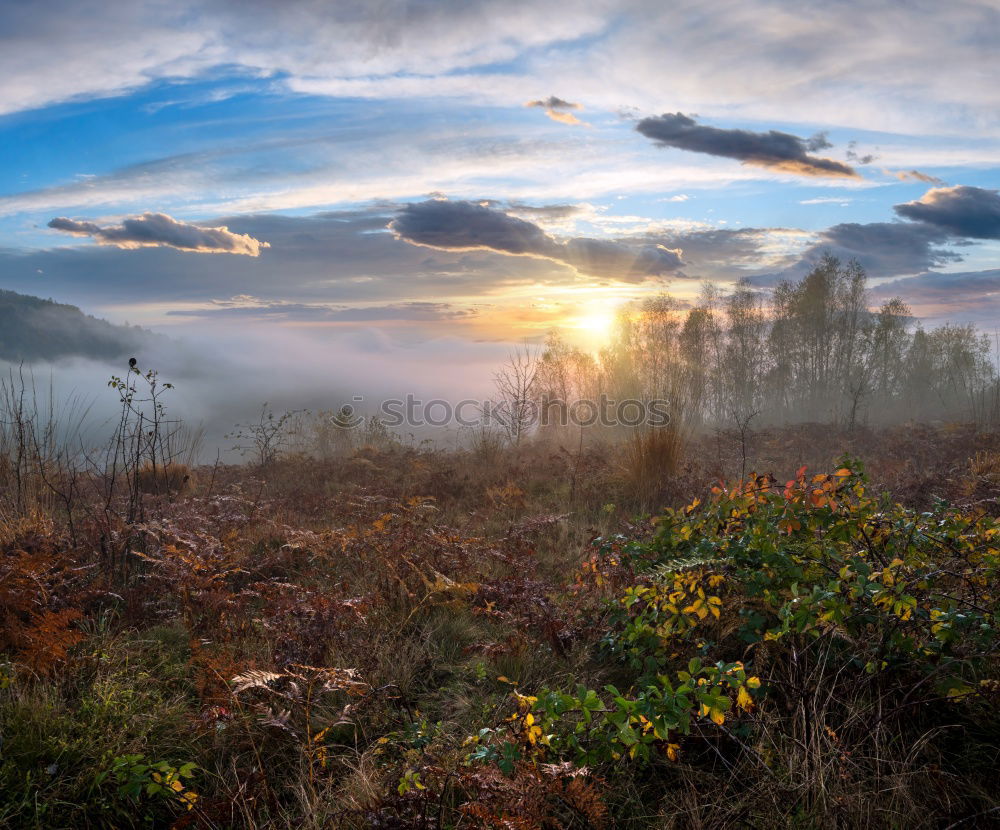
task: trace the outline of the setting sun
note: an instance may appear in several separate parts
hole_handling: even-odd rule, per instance
[[[613,309],[599,311],[590,311],[574,319],[570,326],[582,334],[593,345],[600,345],[607,341],[611,333],[615,318],[615,313]]]

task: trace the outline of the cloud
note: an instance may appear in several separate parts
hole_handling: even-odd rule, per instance
[[[536,224],[477,203],[436,199],[405,206],[389,225],[389,229],[399,237],[411,243],[446,250],[490,250],[513,255],[528,255],[558,260],[560,245]]]
[[[935,176],[923,173],[915,169],[890,172],[891,171],[884,171],[902,181],[917,181],[939,185],[944,185],[943,181]]]
[[[815,242],[804,251],[798,263],[781,276],[800,276],[816,265],[824,254],[829,253],[844,261],[857,260],[871,276],[876,278],[895,277],[915,274],[962,259],[961,254],[934,246],[947,242],[948,234],[928,224],[895,222],[878,222],[874,223],[839,223],[819,233]]]
[[[370,323],[459,321],[477,316],[474,310],[457,308],[448,302],[417,301],[361,306],[348,306],[325,303],[300,303],[281,300],[267,300],[251,295],[237,295],[228,300],[214,300],[206,307],[167,311],[167,315],[177,317],[215,318],[258,320],[276,320],[284,322],[331,323]]]
[[[927,223],[958,237],[985,239],[1000,239],[1000,191],[967,186],[931,188],[920,200],[893,206],[896,213],[905,218]]]
[[[922,304],[935,303],[963,306],[984,300],[988,295],[995,303],[1000,302],[1000,268],[977,272],[964,272],[952,273],[926,272],[913,277],[898,279],[880,284],[873,289],[873,293],[879,297],[905,296],[908,301]]]
[[[583,108],[580,104],[564,100],[555,96],[549,96],[549,98],[530,101],[525,104],[526,107],[543,108],[547,116],[555,121],[568,124],[578,124],[583,123],[568,110],[581,110]]]
[[[692,278],[723,281],[728,282],[738,278],[760,274],[772,274],[777,269],[786,269],[799,261],[803,253],[815,240],[815,233],[788,228],[752,228],[715,228],[692,230],[651,231],[638,234],[634,239],[636,243],[657,244],[665,248],[683,250],[685,276]]]
[[[0,92],[0,114],[73,99],[120,94],[161,79],[191,78],[220,67],[258,76],[287,75],[289,83],[414,75],[435,79],[455,71],[511,61],[523,52],[598,32],[607,24],[604,16],[590,8],[593,0],[567,0],[557,21],[530,0],[442,0],[430,4],[419,0],[393,0],[387,5],[364,3],[318,3],[313,0],[289,0],[278,5],[271,0],[177,0],[166,5],[155,0],[108,0],[99,4],[51,0],[43,16],[22,3],[0,3],[0,73],[5,81]]]
[[[961,272],[953,273],[925,272],[912,277],[885,282],[873,288],[872,292],[875,297],[881,300],[899,296],[908,303],[918,316],[935,321],[975,321],[995,326],[1000,314],[1000,268],[977,272]]]
[[[847,197],[817,197],[798,201],[803,205],[828,204],[838,204],[842,206],[847,206],[854,199]]]
[[[668,147],[740,160],[744,163],[775,170],[809,176],[826,176],[858,178],[858,174],[850,166],[834,160],[809,155],[808,151],[830,147],[822,135],[806,140],[793,135],[772,130],[766,133],[757,133],[739,129],[725,129],[700,125],[693,119],[679,112],[641,119],[636,126],[636,130],[659,146]]]
[[[398,237],[412,244],[449,251],[472,251],[483,250],[517,256],[527,256],[549,260],[566,265],[581,273],[596,277],[637,282],[676,271],[683,265],[680,251],[657,245],[630,246],[618,241],[579,237],[563,241],[555,239],[535,224],[479,203],[464,201],[431,200],[405,206],[387,227]]]
[[[856,150],[858,143],[855,139],[847,143],[848,145],[845,155],[847,159],[860,165],[868,165],[875,161],[877,157],[873,154],[860,155]],[[819,149],[810,146],[810,150]],[[827,143],[827,147],[832,146]]]
[[[0,113],[65,101],[119,94],[165,80],[196,78],[218,67],[230,67],[237,75],[272,79],[275,87],[346,96],[352,87],[378,85],[377,97],[401,99],[440,97],[443,83],[458,84],[467,100],[499,97],[483,69],[504,84],[504,104],[513,107],[523,102],[525,89],[572,89],[592,106],[612,110],[623,102],[641,102],[657,112],[670,108],[750,119],[784,118],[792,111],[800,121],[923,135],[961,136],[976,128],[995,136],[1000,124],[1000,88],[984,81],[984,68],[993,65],[1000,15],[995,0],[955,0],[949,3],[880,2],[877,15],[864,0],[849,0],[812,7],[806,20],[797,5],[783,0],[718,0],[708,12],[690,0],[679,0],[664,14],[662,0],[562,0],[558,15],[536,0],[394,0],[374,3],[253,0],[178,0],[166,4],[152,0],[90,2],[47,0],[43,15],[30,3],[0,2]]]
[[[560,259],[579,272],[599,277],[639,282],[651,277],[659,277],[679,270],[683,264],[680,249],[670,249],[660,245],[645,245],[635,249],[618,241],[579,237],[565,241],[565,253]]]
[[[139,216],[124,219],[120,225],[103,227],[91,222],[77,221],[62,217],[54,218],[48,223],[48,227],[76,236],[91,237],[99,244],[113,246],[124,249],[134,249],[146,247],[169,247],[184,251],[204,253],[225,253],[258,257],[261,249],[269,247],[269,243],[261,241],[246,234],[236,234],[229,231],[227,227],[203,227],[178,221],[165,214],[148,212]]]
[[[65,245],[33,250],[0,247],[0,266],[4,287],[24,293],[51,296],[112,317],[149,325],[164,321],[165,310],[204,305],[217,298],[249,294],[269,300],[310,304],[377,305],[405,301],[428,301],[495,296],[529,285],[571,286],[579,276],[568,268],[554,267],[551,260],[528,257],[500,257],[486,250],[452,251],[416,246],[398,239],[385,228],[400,208],[398,204],[377,204],[345,210],[297,216],[262,214],[213,216],[205,225],[229,227],[230,231],[270,242],[265,256],[187,256],[179,269],[177,251],[163,247],[144,247],[125,256],[117,248],[99,245]]]

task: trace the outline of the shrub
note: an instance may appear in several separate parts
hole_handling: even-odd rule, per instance
[[[708,745],[732,769],[747,767],[748,779],[796,793],[799,811],[816,819],[840,807],[844,822],[863,821],[845,805],[866,791],[865,802],[852,808],[881,821],[921,822],[932,808],[942,767],[967,782],[962,794],[950,793],[953,813],[977,817],[992,798],[980,764],[995,754],[1000,732],[995,703],[1000,695],[1000,638],[997,631],[1000,520],[940,504],[922,514],[869,494],[858,464],[847,461],[835,473],[807,476],[805,468],[783,486],[769,476],[754,475],[732,486],[716,486],[709,501],[664,513],[650,542],[606,545],[601,557],[588,563],[588,573],[599,578],[623,566],[632,570],[634,582],[621,593],[605,647],[626,671],[630,687],[547,689],[516,697],[517,707],[505,729],[485,730],[473,738],[472,761],[491,761],[510,771],[523,760],[566,758],[582,764],[677,760],[683,750],[698,756]],[[932,739],[949,731],[976,735],[975,751]],[[887,800],[875,795],[890,779],[900,791]]]

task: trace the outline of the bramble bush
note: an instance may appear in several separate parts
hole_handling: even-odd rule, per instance
[[[998,681],[997,579],[1000,568],[1000,521],[938,502],[931,511],[916,512],[868,491],[860,464],[845,458],[836,473],[808,476],[804,467],[784,486],[766,474],[713,488],[710,499],[663,513],[647,543],[619,537],[598,541],[599,553],[586,564],[587,577],[600,584],[622,584],[603,645],[607,657],[626,671],[631,687],[543,689],[530,695],[515,693],[516,709],[503,729],[483,729],[470,739],[469,762],[493,762],[510,775],[520,762],[564,758],[582,766],[679,759],[682,748],[732,749],[797,791],[805,810],[820,811],[837,799],[823,772],[830,758],[841,760],[840,782],[885,772],[885,752],[865,747],[881,735],[908,759],[933,731],[973,723],[985,731],[985,747],[996,745]],[[851,760],[851,742],[860,757]]]

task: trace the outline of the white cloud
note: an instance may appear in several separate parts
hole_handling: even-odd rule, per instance
[[[1000,34],[1000,10],[994,0],[844,2],[810,6],[807,14],[794,0],[717,0],[709,10],[697,0],[564,0],[557,10],[530,0],[449,0],[433,3],[400,0],[324,3],[306,0],[274,4],[270,0],[58,2],[41,13],[32,5],[7,3],[0,7],[0,68],[4,78],[0,112],[11,112],[76,97],[115,94],[155,79],[192,76],[219,64],[287,78],[290,89],[317,94],[410,97],[460,96],[514,106],[557,90],[593,110],[637,106],[647,113],[678,110],[764,121],[782,121],[793,111],[798,121],[924,135],[996,134],[1000,128],[1000,87],[995,82],[995,45]],[[516,68],[479,75],[479,70],[505,62]]]
[[[838,204],[842,206],[847,206],[853,199],[846,197],[818,197],[799,201],[799,204],[805,205],[828,204]]]

